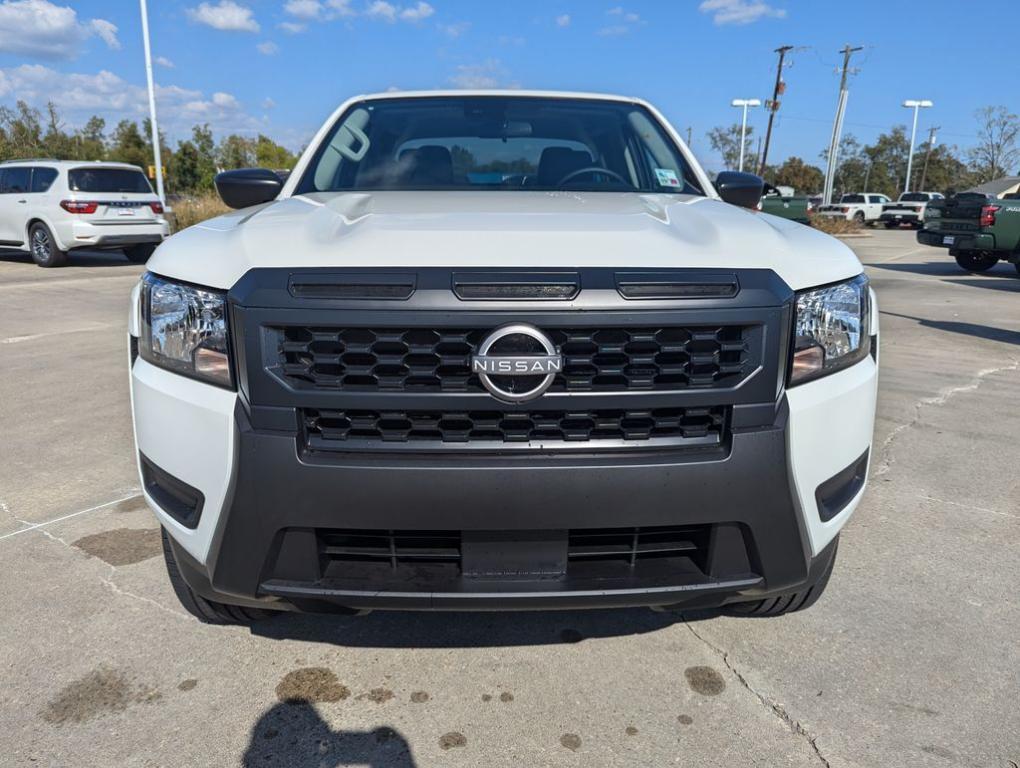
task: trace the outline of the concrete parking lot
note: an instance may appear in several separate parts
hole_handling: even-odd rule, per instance
[[[80,257],[62,270],[42,270],[15,253],[0,254],[0,742],[0,765],[105,766],[425,766],[683,765],[698,766],[984,766],[1018,768],[1020,758],[1020,376],[1020,281],[1009,264],[981,276],[963,274],[943,251],[916,246],[913,233],[878,231],[848,242],[865,262],[881,302],[883,368],[872,477],[867,497],[844,533],[833,579],[823,599],[809,611],[777,619],[757,620],[635,610],[509,614],[375,614],[359,617],[282,616],[248,628],[202,626],[179,607],[166,580],[156,524],[141,501],[133,459],[125,344],[128,293],[142,270],[111,254]]]

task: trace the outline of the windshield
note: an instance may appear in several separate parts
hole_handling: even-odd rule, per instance
[[[899,201],[904,202],[927,202],[930,196],[926,193],[905,193],[900,196]]]
[[[842,203],[865,203],[864,195],[854,194],[848,195],[843,195],[840,201]]]
[[[704,194],[692,170],[657,120],[644,108],[630,103],[579,99],[524,97],[422,97],[368,101],[353,106],[339,120],[317,150],[296,191],[300,193],[320,191],[376,190],[481,190],[651,192]]]
[[[152,190],[147,179],[139,170],[116,168],[78,168],[68,171],[68,183],[72,191],[104,193],[142,193],[151,194]]]

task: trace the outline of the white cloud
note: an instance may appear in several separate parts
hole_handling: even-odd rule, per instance
[[[612,17],[612,23],[598,30],[597,34],[606,37],[620,36],[628,34],[636,28],[646,23],[637,13],[629,11],[619,5],[610,9],[606,12],[608,16]]]
[[[437,27],[444,35],[453,39],[457,38],[467,32],[471,27],[471,23],[464,21],[448,24],[438,24]]]
[[[566,27],[570,25],[571,21],[571,16],[568,14],[563,14],[556,17],[555,20],[556,26],[561,27]]]
[[[713,22],[717,25],[735,24],[740,25],[753,23],[763,18],[785,18],[787,10],[774,7],[763,0],[703,0],[699,6],[699,10],[704,13],[711,13],[713,17]]]
[[[333,15],[340,17],[347,17],[356,15],[356,11],[350,7],[351,0],[327,0],[327,4]]]
[[[279,29],[289,34],[298,34],[305,31],[307,29],[307,25],[303,23],[291,22],[283,22],[277,25]]]
[[[121,45],[117,37],[118,28],[115,24],[103,19],[94,19],[89,22],[90,28],[97,36],[101,38],[108,48],[115,50],[121,49]]]
[[[323,11],[322,3],[318,0],[289,0],[284,6],[284,12],[299,18],[311,20],[319,18]]]
[[[78,55],[84,42],[91,37],[99,37],[110,49],[120,49],[120,43],[117,37],[118,27],[105,19],[92,19],[88,21],[79,21],[76,11],[69,6],[58,6],[48,0],[3,0],[0,4],[0,52],[43,59],[72,59]]]
[[[122,118],[140,120],[148,115],[147,91],[145,87],[128,82],[112,72],[101,70],[93,74],[59,72],[45,65],[25,65],[0,70],[0,101],[6,102],[21,99],[36,107],[41,107],[51,100],[70,125],[81,124],[94,114],[106,118],[109,128]],[[172,85],[156,85],[157,108],[161,128],[171,136],[185,136],[196,123],[207,122],[218,132],[254,132],[265,127],[260,121],[247,113],[242,104],[230,93],[218,92],[207,98],[201,91]]]
[[[393,5],[385,0],[374,0],[366,9],[364,13],[370,18],[381,20],[392,23],[396,20],[397,14],[397,8]]]
[[[263,101],[261,105],[263,109],[267,110],[275,108],[276,103],[271,97],[266,97]]]
[[[256,33],[260,31],[260,26],[254,17],[253,11],[248,7],[240,5],[234,0],[219,0],[219,3],[201,2],[198,7],[185,9],[188,16],[194,22],[206,25],[221,31],[239,31]]]
[[[470,89],[490,89],[502,87],[518,88],[517,83],[507,82],[507,70],[498,59],[489,59],[479,64],[463,64],[457,66],[455,74],[448,79],[456,88]]]
[[[369,19],[393,23],[399,20],[411,23],[418,23],[435,14],[435,8],[427,2],[420,1],[410,6],[398,6],[384,0],[374,0],[365,8],[363,15]],[[352,11],[349,15],[354,15]]]
[[[269,41],[265,41],[257,44],[256,47],[259,53],[268,56],[274,55],[279,52],[279,47],[275,42]]]
[[[154,63],[165,68],[171,69],[175,67],[174,62],[168,58],[163,56],[158,56],[154,58]]]
[[[435,13],[435,9],[428,2],[419,1],[413,6],[402,9],[399,14],[401,19],[412,23],[417,23],[431,16]]]

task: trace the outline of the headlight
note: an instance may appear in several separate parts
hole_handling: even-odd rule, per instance
[[[870,307],[867,276],[861,275],[848,281],[802,292],[797,295],[793,353],[789,379],[790,385],[804,382],[849,366],[863,359],[870,351],[869,319]]]
[[[141,322],[140,356],[152,364],[172,371],[227,387],[233,387],[226,322],[226,298],[223,292],[196,287],[164,279],[148,273],[143,278]]]

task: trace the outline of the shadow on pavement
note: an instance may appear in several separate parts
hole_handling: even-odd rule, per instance
[[[872,269],[879,269],[897,272],[907,272],[915,274],[930,276],[959,277],[969,274],[958,266],[953,260],[917,263],[871,263],[866,265]],[[1001,262],[988,272],[981,273],[981,277],[1000,278],[1016,278],[1016,272],[1013,266],[1007,262]],[[984,281],[974,275],[973,283],[982,287],[992,287],[992,281]]]
[[[679,611],[657,612],[647,608],[570,611],[512,612],[501,613],[469,612],[464,613],[400,611],[378,611],[362,616],[323,614],[286,614],[253,624],[251,630],[253,634],[271,639],[299,640],[360,648],[462,648],[545,645],[577,643],[585,639],[637,635],[660,630],[685,620]]]
[[[333,731],[312,705],[304,702],[292,704],[278,703],[265,712],[253,726],[249,742],[242,759],[242,765],[246,768],[260,767],[277,768],[284,766],[319,766],[331,768],[335,766],[368,766],[372,768],[414,768],[415,764],[406,738],[394,729],[382,726],[371,731]]]
[[[67,266],[59,269],[64,269],[76,267],[103,267],[128,266],[132,265],[120,250],[112,251],[73,251],[69,254]],[[26,252],[8,249],[0,249],[0,261],[15,263],[29,264],[33,263],[32,257]]]
[[[1008,292],[1020,293],[1020,279],[1006,280],[990,280],[978,278],[970,279],[949,279],[944,282],[965,286],[989,289]],[[1003,275],[991,275],[994,277],[1000,277]]]
[[[1009,344],[1020,345],[1020,332],[972,323],[953,321],[942,321],[932,320],[886,311],[880,311],[881,315],[901,318],[916,321],[922,326],[948,332],[961,334]]]

